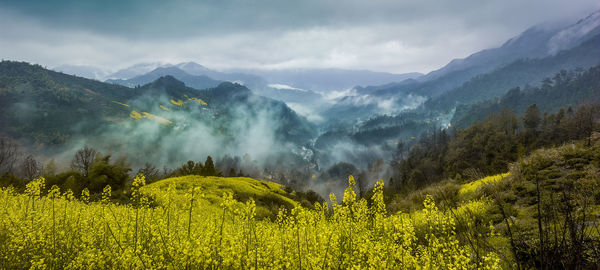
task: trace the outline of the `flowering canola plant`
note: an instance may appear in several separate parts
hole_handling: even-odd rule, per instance
[[[217,205],[205,198],[200,187],[193,186],[183,191],[172,185],[158,193],[147,193],[144,175],[138,175],[131,186],[131,204],[110,203],[111,189],[107,186],[102,193],[102,199],[96,202],[89,202],[89,193],[83,192],[78,200],[70,190],[62,191],[56,186],[46,189],[43,177],[27,184],[25,193],[21,194],[10,188],[0,188],[0,267],[7,269],[27,268],[40,269],[203,269],[207,268],[246,269],[447,269],[499,268],[499,258],[493,253],[486,254],[484,260],[476,261],[469,246],[461,244],[456,236],[454,217],[437,208],[430,196],[424,202],[425,209],[417,215],[388,214],[383,199],[383,182],[378,182],[375,186],[371,201],[357,198],[352,177],[340,204],[334,194],[330,194],[330,204],[315,203],[314,209],[308,209],[297,204],[287,208],[280,208],[275,218],[257,219],[257,204],[252,198],[242,202],[236,201],[232,192],[224,192]]]
[[[179,99],[176,101],[172,99],[170,99],[170,102],[175,105],[178,106],[182,107],[184,103],[183,101]]]
[[[141,119],[142,117],[142,115],[138,112],[134,110],[130,112],[130,117],[137,120],[137,119]]]
[[[167,119],[147,112],[142,112],[142,113],[147,119],[151,119],[156,121],[160,123],[161,124],[165,125],[169,125],[173,124],[173,122]]]
[[[495,183],[506,177],[510,176],[510,172],[506,172],[508,173],[504,173],[485,177],[481,179],[462,185],[462,186],[459,191],[459,195],[463,196],[468,194],[475,193],[479,187],[480,187],[486,184],[490,184]]]

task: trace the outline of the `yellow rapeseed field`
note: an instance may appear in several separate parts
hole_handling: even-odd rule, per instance
[[[161,124],[165,125],[169,125],[173,124],[173,122],[167,119],[147,112],[142,112],[142,113],[147,119],[151,119],[156,121],[160,123]]]
[[[499,174],[491,176],[488,176],[484,178],[462,185],[462,186],[459,191],[459,195],[464,196],[471,193],[475,193],[479,187],[480,187],[485,184],[495,183],[506,177],[510,176],[510,172],[507,173]]]
[[[130,117],[137,120],[137,119],[141,119],[142,117],[142,115],[138,112],[134,110],[130,112]]]
[[[498,268],[500,259],[495,253],[477,254],[483,257],[477,263],[470,247],[459,242],[456,235],[456,219],[451,215],[438,209],[430,196],[424,201],[424,210],[410,214],[388,214],[383,198],[383,182],[376,183],[370,204],[364,199],[358,200],[354,190],[354,179],[350,177],[349,184],[340,203],[332,193],[329,204],[316,203],[314,209],[308,209],[296,204],[280,209],[275,218],[257,218],[257,205],[251,198],[243,202],[235,201],[233,192],[225,192],[217,201],[202,190],[210,190],[210,184],[191,184],[185,189],[176,181],[146,186],[144,175],[137,175],[131,187],[131,204],[117,204],[110,202],[111,190],[107,185],[99,201],[91,202],[87,190],[80,194],[60,190],[55,186],[46,189],[43,177],[29,183],[24,194],[17,193],[11,188],[0,189],[0,268],[7,269],[204,269],[209,268],[242,269],[447,269]],[[479,204],[475,203],[468,207],[477,208]]]
[[[203,100],[199,98],[193,97],[187,99],[190,100],[197,102],[203,106],[207,106],[208,104]]]
[[[183,101],[179,99],[176,101],[172,99],[170,99],[170,102],[175,105],[182,107],[184,103]]]

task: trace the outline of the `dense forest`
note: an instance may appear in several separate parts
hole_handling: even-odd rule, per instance
[[[597,120],[600,115],[600,107],[596,105],[583,105],[574,110],[570,107],[561,109],[555,114],[542,114],[536,104],[531,104],[521,116],[506,108],[499,112],[490,114],[485,120],[475,123],[468,128],[455,130],[452,134],[449,130],[436,131],[422,137],[408,152],[403,159],[404,145],[399,142],[394,166],[395,172],[394,178],[390,179],[390,188],[397,190],[412,189],[429,185],[447,178],[459,179],[477,177],[504,172],[508,169],[508,165],[534,150],[544,147],[556,146],[574,140],[591,138],[593,130],[597,130]]]

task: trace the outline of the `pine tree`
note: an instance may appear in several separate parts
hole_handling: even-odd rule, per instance
[[[204,165],[204,167],[202,171],[202,175],[205,176],[215,176],[217,175],[217,171],[216,170],[211,156],[208,156]]]
[[[541,118],[539,109],[537,108],[536,104],[531,104],[528,108],[523,117],[523,121],[526,128],[534,130],[538,127],[541,122]]]

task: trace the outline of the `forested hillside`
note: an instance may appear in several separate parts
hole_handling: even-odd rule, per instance
[[[575,111],[571,108],[563,109],[553,114],[541,114],[539,108],[532,103],[523,115],[518,115],[509,109],[504,109],[498,113],[492,113],[483,121],[475,123],[465,129],[458,129],[452,134],[445,130],[433,132],[422,137],[408,152],[405,159],[399,158],[394,164],[395,172],[394,177],[390,180],[392,189],[401,190],[409,190],[429,185],[448,178],[460,179],[477,177],[504,172],[508,169],[509,164],[516,161],[533,150],[543,147],[560,145],[571,140],[588,139],[592,136],[592,132],[597,130],[600,108],[596,105],[578,107]],[[402,142],[398,146],[398,158],[405,149]]]
[[[483,118],[491,113],[496,113],[505,108],[509,108],[520,114],[525,113],[529,105],[536,104],[540,112],[551,113],[557,112],[560,108],[571,107],[575,107],[579,104],[596,104],[600,102],[600,66],[596,66],[587,70],[563,71],[557,73],[551,78],[547,78],[542,81],[540,86],[523,88],[518,87],[510,90],[502,97],[468,105],[459,106],[456,111],[452,123],[454,127],[464,128],[477,121],[483,120]]]

